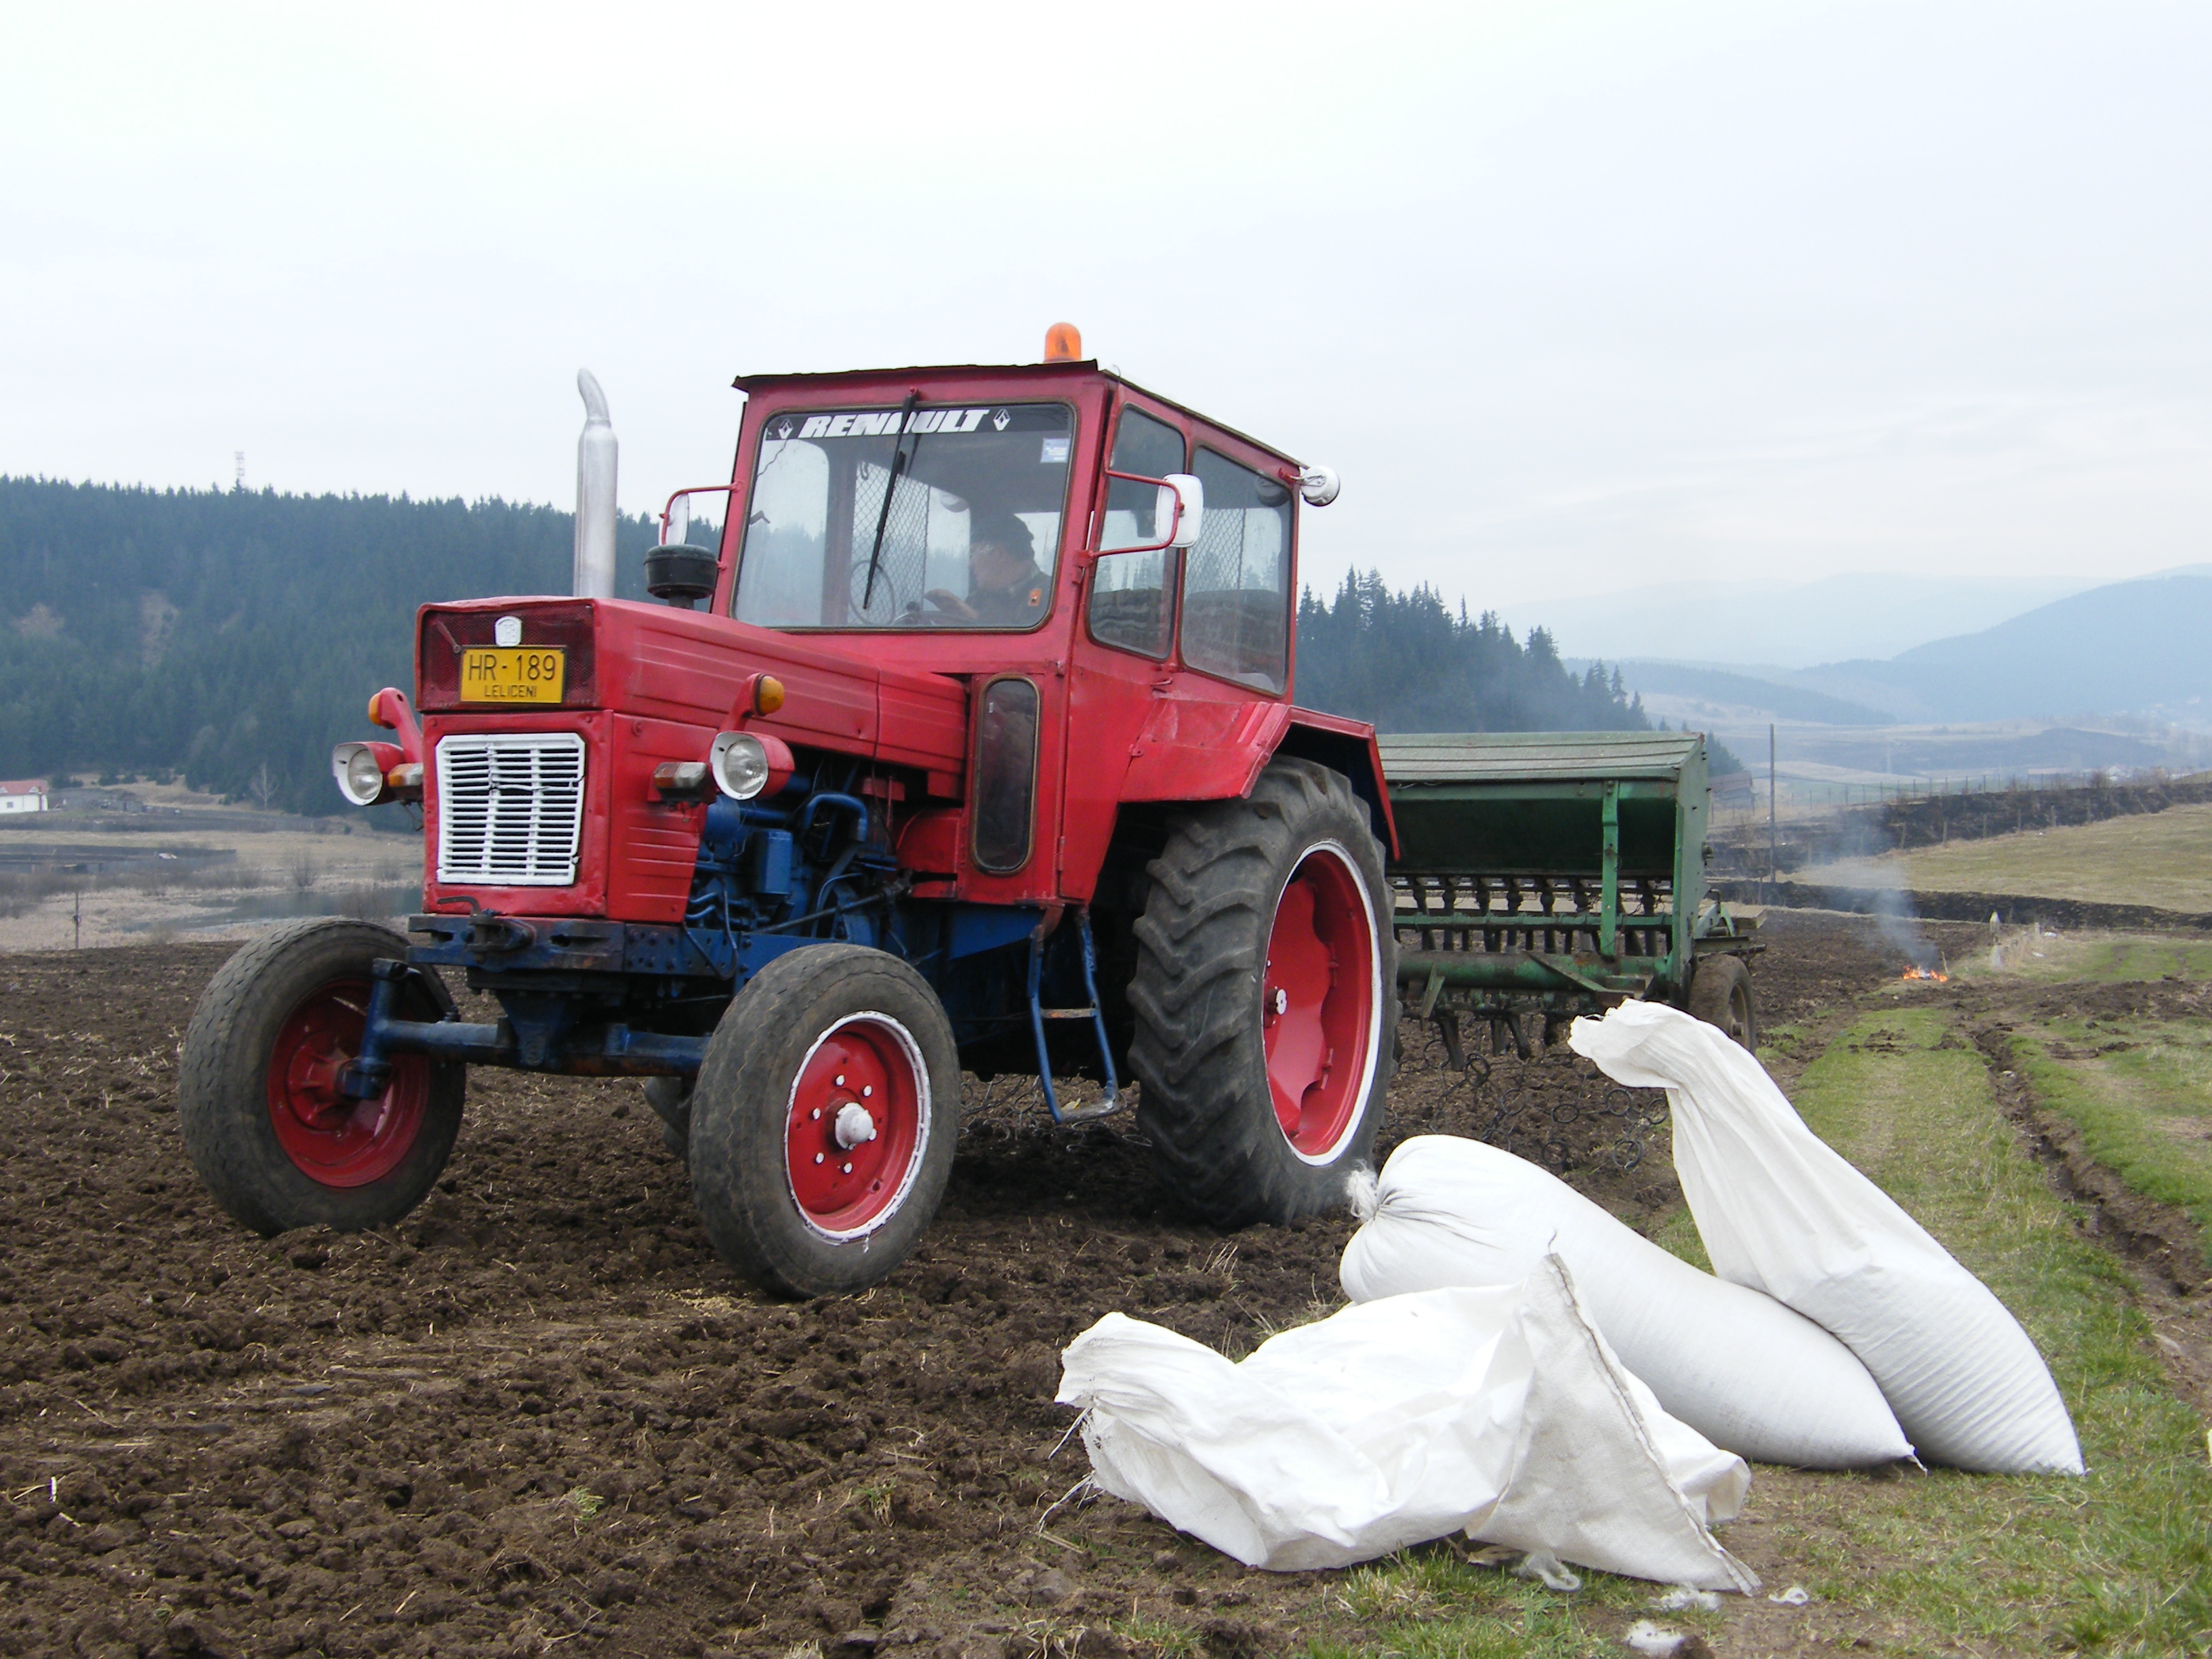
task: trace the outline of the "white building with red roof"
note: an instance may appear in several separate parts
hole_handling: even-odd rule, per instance
[[[0,781],[0,814],[38,811],[48,810],[48,781],[42,779]]]

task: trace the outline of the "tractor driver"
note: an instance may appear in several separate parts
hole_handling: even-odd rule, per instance
[[[964,601],[945,589],[930,590],[925,597],[942,611],[965,623],[996,628],[1025,628],[1043,617],[1050,599],[1050,577],[1036,563],[1033,535],[1019,518],[1010,513],[979,514],[971,527],[968,556],[970,576],[969,595]]]

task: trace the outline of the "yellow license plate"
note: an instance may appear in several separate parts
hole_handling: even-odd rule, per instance
[[[465,648],[460,658],[460,697],[465,702],[532,704],[559,704],[562,699],[565,679],[565,650],[557,648],[509,647]]]

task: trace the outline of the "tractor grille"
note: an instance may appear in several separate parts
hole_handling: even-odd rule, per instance
[[[497,886],[570,886],[576,879],[583,796],[585,748],[581,737],[571,732],[448,735],[437,744],[439,829],[438,874],[441,881]]]

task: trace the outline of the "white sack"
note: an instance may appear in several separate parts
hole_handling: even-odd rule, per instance
[[[1086,1408],[1082,1433],[1097,1484],[1249,1565],[1285,1571],[1347,1565],[1486,1522],[1512,1476],[1533,1364],[1517,1315],[1522,1296],[1518,1286],[1370,1304],[1275,1336],[1240,1364],[1162,1327],[1109,1313],[1066,1349],[1060,1402]]]
[[[1362,1304],[1273,1338],[1239,1364],[1165,1329],[1111,1313],[1066,1349],[1060,1401],[1085,1408],[1081,1431],[1097,1485],[1250,1565],[1285,1571],[1348,1565],[1455,1531],[1660,1581],[1741,1589],[1756,1583],[1712,1538],[1705,1522],[1735,1514],[1749,1478],[1747,1469],[1642,1399],[1577,1307],[1566,1273],[1553,1264],[1518,1287],[1437,1291]]]
[[[1751,1482],[1743,1458],[1721,1449],[1663,1410],[1645,1387],[1623,1366],[1590,1317],[1571,1271],[1559,1255],[1551,1255],[1526,1282],[1521,1323],[1535,1369],[1523,1421],[1523,1449],[1511,1483],[1488,1521],[1470,1529],[1480,1540],[1553,1554],[1569,1562],[1662,1583],[1750,1594],[1760,1581],[1718,1543],[1709,1528],[1739,1514]]]
[[[1771,1295],[1832,1331],[1864,1362],[1923,1457],[1962,1468],[1993,1472],[2082,1473],[2079,1446],[2062,1399],[2033,1342],[1996,1297],[1887,1196],[1807,1127],[1754,1057],[1712,1027],[1664,1006],[1632,1001],[1600,1020],[1576,1020],[1571,1045],[1623,1085],[1667,1088],[1673,1112],[1674,1160],[1686,1197],[1719,1276]]]
[[[1547,1171],[1499,1148],[1453,1136],[1421,1136],[1401,1144],[1381,1172],[1373,1211],[1347,1246],[1340,1267],[1342,1287],[1357,1302],[1442,1287],[1516,1285],[1535,1271],[1548,1251],[1565,1261],[1595,1324],[1628,1371],[1649,1387],[1661,1407],[1718,1446],[1748,1458],[1803,1468],[1860,1468],[1906,1457],[1912,1449],[1868,1370],[1833,1335],[1769,1297],[1702,1272],[1644,1238]]]

